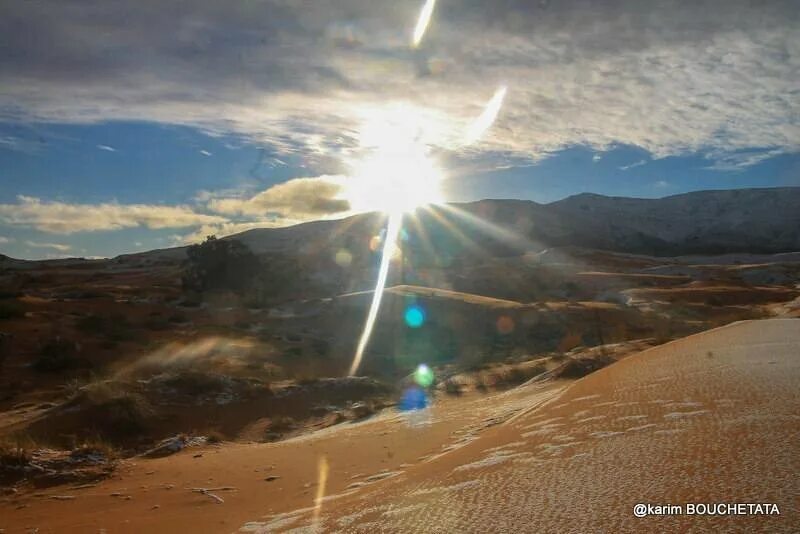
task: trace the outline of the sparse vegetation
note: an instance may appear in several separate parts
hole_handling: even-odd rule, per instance
[[[29,464],[32,458],[30,449],[18,442],[13,442],[9,440],[5,440],[0,443],[0,470],[21,468]]]
[[[21,318],[25,316],[25,309],[20,303],[15,300],[0,300],[0,320],[8,320]]]
[[[148,418],[154,414],[153,408],[144,396],[132,390],[124,384],[107,381],[98,381],[87,385],[70,401],[70,405],[81,411],[82,417],[86,422],[88,434],[93,435],[112,442],[139,434],[145,429]]]
[[[43,373],[57,373],[88,366],[86,360],[80,357],[79,352],[80,347],[76,342],[56,336],[45,343],[42,347],[37,358],[33,363],[33,368],[37,371]]]
[[[182,279],[183,288],[187,291],[203,292],[212,291],[226,291],[241,292],[249,288],[259,271],[260,263],[258,259],[247,247],[237,240],[218,239],[214,236],[209,236],[203,243],[190,246],[187,251],[188,260]]]
[[[555,374],[560,378],[566,378],[575,379],[580,378],[596,371],[616,361],[615,359],[604,355],[599,355],[595,357],[589,357],[569,358],[564,364]]]
[[[220,432],[215,430],[211,430],[206,433],[207,443],[212,444],[216,444],[221,443],[225,441],[225,436]]]
[[[449,395],[456,396],[460,396],[462,393],[462,385],[455,379],[451,377],[444,381],[444,391]]]
[[[277,416],[271,420],[269,426],[269,432],[278,433],[283,433],[292,430],[295,426],[295,420],[288,416]]]
[[[110,442],[99,437],[84,440],[74,447],[70,452],[70,456],[74,458],[79,458],[89,456],[99,457],[104,459],[111,460],[118,458],[119,454],[119,450]]]
[[[108,341],[117,342],[130,341],[136,338],[132,327],[128,319],[122,314],[116,313],[108,316],[104,315],[89,314],[77,320],[75,326],[77,330],[87,335],[104,337]]]

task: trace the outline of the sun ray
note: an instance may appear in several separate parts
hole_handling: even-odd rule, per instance
[[[488,235],[520,251],[536,250],[542,248],[540,244],[535,243],[520,233],[516,232],[475,215],[461,208],[448,204],[441,204],[440,207],[444,210]]]
[[[409,218],[414,227],[415,233],[419,238],[420,242],[421,242],[426,254],[433,256],[435,252],[433,245],[428,234],[427,230],[422,222],[420,217],[415,214]],[[423,206],[422,210],[426,211],[430,210],[429,206]]]
[[[440,224],[446,228],[453,235],[468,249],[473,252],[482,252],[480,245],[468,236],[434,208],[428,211],[435,220]],[[441,207],[443,205],[437,205],[437,207]]]

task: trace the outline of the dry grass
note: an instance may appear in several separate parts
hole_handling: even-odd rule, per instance
[[[0,443],[0,470],[11,468],[20,468],[29,464],[32,459],[31,449],[29,445],[24,445],[21,440],[14,440],[6,439]]]
[[[225,437],[220,431],[212,430],[206,433],[207,443],[212,444],[217,444],[226,441]]]

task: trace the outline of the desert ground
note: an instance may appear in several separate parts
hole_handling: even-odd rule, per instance
[[[501,393],[437,400],[426,413],[409,415],[388,411],[361,422],[343,424],[276,443],[199,445],[160,459],[127,459],[113,475],[99,483],[54,487],[16,494],[2,504],[5,532],[170,532],[183,527],[196,532],[272,532],[307,526],[327,531],[540,531],[544,530],[597,531],[613,527],[614,531],[711,529],[737,531],[792,532],[798,512],[797,451],[800,405],[796,386],[800,371],[800,328],[797,319],[774,319],[736,323],[643,351],[579,380],[537,380]],[[777,503],[781,516],[687,517],[683,516],[635,518],[631,507],[640,502],[661,504],[729,502]]]
[[[305,528],[339,531],[685,530],[689,529],[787,531],[797,513],[797,363],[800,310],[800,253],[763,250],[757,253],[737,251],[731,235],[717,230],[701,237],[710,252],[697,255],[698,240],[669,228],[659,239],[675,239],[675,257],[646,254],[656,238],[612,229],[610,249],[540,243],[494,224],[499,216],[517,224],[531,207],[514,201],[502,212],[495,201],[472,206],[491,221],[455,239],[456,219],[410,230],[397,254],[362,364],[353,376],[348,372],[373,294],[383,219],[373,214],[271,230],[257,230],[196,245],[93,260],[77,258],[39,262],[0,257],[0,527],[6,532],[171,532],[188,526],[196,532],[272,531]],[[633,517],[635,503],[674,504],[706,501],[778,503],[781,517]],[[577,212],[593,211],[592,198],[578,198]],[[558,240],[566,223],[552,224],[547,239]],[[749,240],[775,230],[748,225]],[[553,217],[533,211],[543,224]]]

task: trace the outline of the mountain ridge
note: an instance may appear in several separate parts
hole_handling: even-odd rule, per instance
[[[604,195],[586,192],[548,203],[519,199],[486,199],[431,207],[418,213],[419,225],[455,226],[488,252],[504,256],[562,246],[576,246],[610,251],[661,256],[747,252],[756,253],[776,253],[800,251],[800,187],[776,187],[695,191],[658,198],[641,198]],[[340,219],[318,220],[280,228],[258,228],[223,237],[241,241],[257,254],[293,253],[299,250],[328,249],[332,243],[351,242],[357,238],[379,234],[386,216],[377,212],[367,212]],[[148,259],[171,261],[184,258],[186,246],[119,255],[109,261]],[[0,263],[7,264],[20,260],[1,258]],[[434,237],[442,235],[444,228],[432,231]],[[412,223],[408,232],[419,234]],[[489,226],[480,224],[477,219],[489,222]],[[506,238],[498,238],[498,233],[507,233]]]

